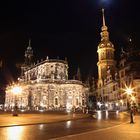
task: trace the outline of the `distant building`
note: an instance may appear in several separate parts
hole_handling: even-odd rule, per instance
[[[21,67],[21,76],[18,80],[18,83],[22,88],[23,89],[21,94],[17,96],[17,99],[18,107],[22,109],[33,110],[46,110],[63,109],[72,110],[72,108],[77,108],[81,109],[86,106],[86,94],[88,90],[88,89],[81,81],[77,80],[68,80],[68,64],[67,60],[52,59],[46,58],[46,60],[36,63],[38,64],[33,64],[32,57],[33,59],[33,52],[30,41],[29,42],[29,46],[28,46],[26,51],[25,52],[25,62]],[[5,106],[7,109],[11,109],[14,107],[15,103],[15,95],[11,92],[12,86],[8,86],[6,91],[6,95]]]

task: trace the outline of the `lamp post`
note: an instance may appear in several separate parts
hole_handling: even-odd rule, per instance
[[[133,113],[133,108],[132,108],[130,100],[133,100],[133,102],[135,98],[136,97],[132,96],[133,90],[131,87],[127,87],[125,91],[126,91],[127,95],[127,100],[129,101],[130,115],[130,123],[134,123],[133,119],[133,115],[134,111]],[[130,97],[131,97],[131,98],[130,99]]]
[[[14,107],[13,116],[18,116],[18,111],[17,113],[18,109],[17,99],[18,93],[19,95],[22,91],[22,88],[19,86],[15,85],[12,89],[12,93],[14,94]]]

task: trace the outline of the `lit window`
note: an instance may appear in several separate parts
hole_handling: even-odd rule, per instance
[[[76,105],[78,105],[79,104],[78,99],[77,97],[76,99]]]
[[[46,100],[46,96],[43,96],[43,100]]]
[[[107,42],[107,46],[110,46],[112,44],[108,43]]]
[[[101,47],[105,46],[103,45],[105,44],[101,44]]]

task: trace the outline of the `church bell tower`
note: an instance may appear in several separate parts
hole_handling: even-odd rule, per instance
[[[25,52],[24,59],[24,63],[21,67],[21,78],[23,78],[24,72],[26,69],[30,67],[33,63],[33,51],[31,45],[31,40],[29,40],[29,43],[27,48]]]
[[[97,62],[98,70],[98,88],[102,87],[104,85],[104,81],[107,77],[107,72],[109,68],[111,75],[112,73],[112,77],[115,73],[116,60],[115,62],[114,58],[114,54],[115,48],[114,50],[114,45],[110,42],[109,37],[108,27],[106,25],[105,20],[104,9],[102,9],[103,27],[102,25],[100,36],[101,34],[101,40],[98,46],[98,51],[97,49],[98,57],[98,64]]]
[[[29,40],[29,43],[26,51],[25,52],[25,56],[24,54],[25,58],[25,62],[24,62],[26,66],[30,66],[33,62],[32,59],[33,61],[33,51],[31,45],[31,40]]]

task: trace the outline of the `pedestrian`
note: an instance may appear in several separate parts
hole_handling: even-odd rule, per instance
[[[130,123],[134,123],[133,118],[133,112],[134,114],[133,106],[130,110]]]

